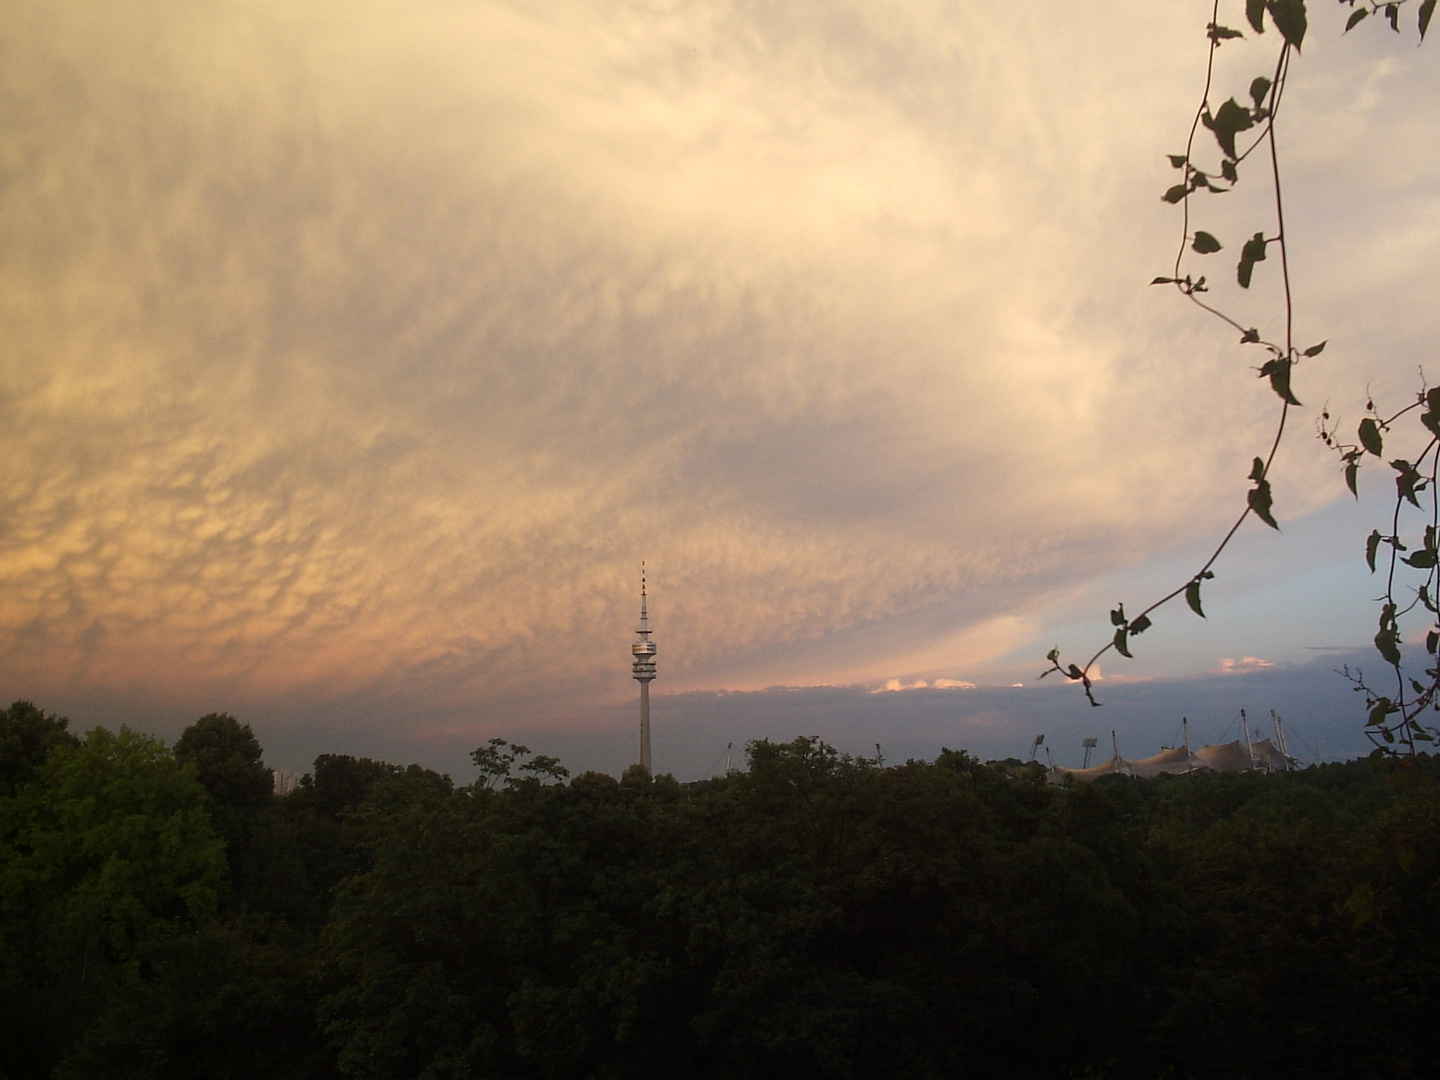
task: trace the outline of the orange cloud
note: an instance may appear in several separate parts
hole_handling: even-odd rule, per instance
[[[1256,657],[1247,656],[1239,659],[1228,658],[1222,658],[1219,665],[1212,673],[1223,675],[1247,673],[1271,668],[1275,666],[1272,662]]]
[[[895,688],[966,688],[952,673],[1021,647],[1042,621],[1041,598],[1213,526],[1235,495],[1234,475],[1213,466],[1269,423],[1267,392],[1224,394],[1234,361],[1133,282],[1171,221],[1142,166],[1190,104],[1193,85],[1156,79],[1154,56],[1194,45],[1187,16],[1135,0],[1105,26],[1059,0],[1017,14],[977,5],[915,5],[900,19],[855,5],[845,18],[703,2],[657,16],[648,6],[563,0],[558,10],[485,0],[459,6],[308,3],[97,6],[75,0],[18,0],[0,28],[14,106],[0,120],[8,160],[0,250],[0,673],[30,696],[78,685],[160,694],[338,695],[416,687],[416,696],[478,711],[564,692],[597,700],[626,691],[637,563],[649,560],[661,679],[695,682],[734,659],[733,686],[799,677],[766,666],[784,648],[844,639],[807,677],[869,684],[898,669],[927,677]],[[1115,25],[1131,25],[1152,47],[1111,49]],[[954,619],[893,629],[950,603]]]
[[[976,689],[976,684],[971,682],[947,678],[939,678],[929,681],[921,679],[907,684],[897,678],[890,678],[880,687],[870,692],[877,693],[895,692],[922,689]]]

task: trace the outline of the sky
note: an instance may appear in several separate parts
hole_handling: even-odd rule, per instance
[[[1123,728],[1130,757],[1152,753],[1186,714],[1217,729],[1276,707],[1331,758],[1367,749],[1343,663],[1371,663],[1376,585],[1362,565],[1364,535],[1386,521],[1385,476],[1369,469],[1355,502],[1312,426],[1323,406],[1352,432],[1370,393],[1383,406],[1412,396],[1435,339],[1434,273],[1440,236],[1440,78],[1433,49],[1371,21],[1342,39],[1343,10],[1318,3],[1286,96],[1281,139],[1298,345],[1329,344],[1294,373],[1300,400],[1272,474],[1280,534],[1250,520],[1205,587],[1206,620],[1166,607],[1130,659],[1101,660],[1102,720],[1073,688],[1035,680],[1051,647],[1081,661],[1108,640],[1110,607],[1136,611],[1190,577],[1242,507],[1251,459],[1268,447],[1278,404],[1233,333],[1161,287],[1184,227],[1162,200],[1204,84],[1206,4],[1068,0],[781,4],[744,0],[513,0],[105,2],[4,0],[0,41],[0,694],[70,715],[75,728],[124,723],[171,738],[202,712],[227,711],[252,724],[277,768],[301,772],[320,751],[413,760],[462,775],[469,749],[498,736],[561,755],[572,769],[620,770],[635,755],[636,691],[628,663],[644,560],[661,674],[653,686],[657,767],[693,779],[747,739],[818,733],[850,751],[930,756],[943,744],[998,757]],[[1260,265],[1250,295],[1228,286],[1240,241],[1272,226],[1260,161],[1251,159],[1235,192],[1197,202],[1195,222],[1227,245],[1194,265],[1243,321],[1280,334],[1276,259]],[[1212,100],[1238,95],[1272,62],[1275,32],[1222,48]],[[1220,21],[1243,27],[1242,4],[1225,4]]]

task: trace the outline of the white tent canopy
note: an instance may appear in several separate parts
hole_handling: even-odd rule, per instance
[[[1101,764],[1086,769],[1072,769],[1054,765],[1047,771],[1047,781],[1058,784],[1071,780],[1084,783],[1109,775],[1121,775],[1152,779],[1164,774],[1179,775],[1199,772],[1290,771],[1298,767],[1299,762],[1283,752],[1269,738],[1245,742],[1238,740],[1228,743],[1203,746],[1193,752],[1185,747],[1167,748],[1149,758],[1132,760],[1116,755]]]

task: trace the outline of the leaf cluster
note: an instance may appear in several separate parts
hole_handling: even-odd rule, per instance
[[[1364,558],[1372,575],[1383,571],[1384,584],[1374,645],[1388,669],[1392,686],[1383,692],[1367,682],[1360,671],[1351,676],[1356,690],[1366,698],[1366,733],[1380,746],[1414,752],[1416,744],[1434,741],[1438,728],[1427,716],[1440,702],[1440,524],[1440,388],[1424,388],[1409,405],[1390,416],[1381,416],[1370,401],[1367,414],[1357,425],[1354,444],[1340,438],[1327,408],[1316,427],[1320,438],[1340,455],[1347,487],[1358,498],[1358,473],[1366,458],[1384,459],[1387,443],[1410,436],[1420,448],[1413,458],[1397,456],[1387,463],[1394,475],[1394,498],[1389,528],[1372,530],[1366,540]],[[1404,620],[1423,628],[1423,637],[1412,633],[1412,645],[1423,644],[1422,678],[1407,673]]]
[[[1347,19],[1344,30],[1347,33],[1371,16],[1378,16],[1388,23],[1393,32],[1400,33],[1400,18],[1401,10],[1410,0],[1358,0],[1339,0],[1354,9]],[[1417,8],[1417,27],[1420,39],[1423,40],[1433,17],[1437,0],[1421,0]]]

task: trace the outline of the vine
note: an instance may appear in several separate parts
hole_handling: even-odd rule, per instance
[[[1120,603],[1110,614],[1113,636],[1082,665],[1062,662],[1058,648],[1050,650],[1042,677],[1055,673],[1080,684],[1091,706],[1098,706],[1093,683],[1097,662],[1110,651],[1131,658],[1130,641],[1153,625],[1151,614],[1183,595],[1188,607],[1203,619],[1202,586],[1216,575],[1213,568],[1251,514],[1278,531],[1269,476],[1292,410],[1302,405],[1291,388],[1294,368],[1324,351],[1326,341],[1300,348],[1296,345],[1282,178],[1276,128],[1293,56],[1299,55],[1309,25],[1305,0],[1245,0],[1245,20],[1255,35],[1265,34],[1267,21],[1280,35],[1273,64],[1251,80],[1245,102],[1231,96],[1217,108],[1212,106],[1217,52],[1225,42],[1246,37],[1245,32],[1220,23],[1220,0],[1214,0],[1206,32],[1208,47],[1204,88],[1189,129],[1184,153],[1167,155],[1181,178],[1160,197],[1181,209],[1181,235],[1170,274],[1156,277],[1151,285],[1170,285],[1182,297],[1239,333],[1241,346],[1258,346],[1267,356],[1256,370],[1280,400],[1273,436],[1263,454],[1253,457],[1245,506],[1205,561],[1188,579],[1131,618]],[[1370,402],[1355,445],[1337,441],[1327,409],[1318,422],[1319,436],[1342,456],[1346,481],[1353,495],[1363,455],[1381,456],[1384,434],[1405,414],[1422,407],[1421,421],[1431,438],[1414,462],[1396,459],[1397,500],[1389,534],[1371,533],[1366,556],[1373,572],[1380,544],[1390,547],[1389,569],[1376,647],[1395,674],[1398,690],[1386,696],[1370,688],[1360,672],[1344,672],[1368,701],[1367,733],[1386,746],[1399,742],[1413,752],[1415,740],[1432,738],[1416,717],[1426,707],[1440,708],[1440,628],[1432,624],[1425,643],[1432,661],[1426,683],[1404,676],[1399,621],[1419,607],[1440,619],[1437,540],[1440,512],[1437,474],[1440,470],[1440,389],[1422,391],[1418,401],[1390,417],[1381,417]],[[1278,333],[1267,337],[1210,302],[1206,276],[1185,272],[1187,255],[1212,256],[1225,248],[1211,232],[1192,228],[1192,196],[1230,191],[1239,183],[1241,166],[1263,149],[1274,221],[1242,242],[1234,276],[1240,289],[1250,289],[1258,264],[1277,256],[1281,288]],[[1379,16],[1398,33],[1401,9],[1413,1],[1338,0],[1353,9],[1345,23],[1346,34],[1370,16]],[[1430,512],[1421,545],[1405,559],[1399,519],[1406,502],[1418,509],[1420,493],[1429,492]],[[1208,172],[1197,165],[1196,141],[1202,126],[1211,133],[1220,152],[1218,167]],[[1411,600],[1397,584],[1399,563],[1426,574]],[[1418,31],[1423,42],[1437,0],[1422,0],[1417,6]]]
[[[1395,689],[1385,694],[1367,684],[1361,671],[1341,671],[1367,699],[1366,732],[1378,746],[1401,748],[1413,755],[1416,742],[1434,742],[1435,731],[1420,722],[1422,712],[1440,709],[1440,590],[1436,585],[1440,567],[1437,539],[1440,523],[1440,388],[1423,388],[1412,403],[1387,418],[1379,415],[1372,400],[1357,430],[1358,444],[1346,444],[1337,438],[1326,409],[1317,424],[1318,436],[1340,454],[1349,490],[1358,495],[1357,474],[1366,454],[1382,459],[1385,438],[1405,415],[1416,412],[1425,440],[1414,461],[1399,457],[1388,463],[1395,473],[1396,495],[1388,531],[1373,530],[1367,539],[1365,558],[1371,573],[1375,573],[1382,547],[1388,549],[1384,557],[1385,581],[1375,647],[1390,670]],[[1400,622],[1418,611],[1429,615],[1424,642],[1428,661],[1423,680],[1406,675]],[[1413,547],[1402,540],[1402,515],[1418,510],[1423,526]]]

